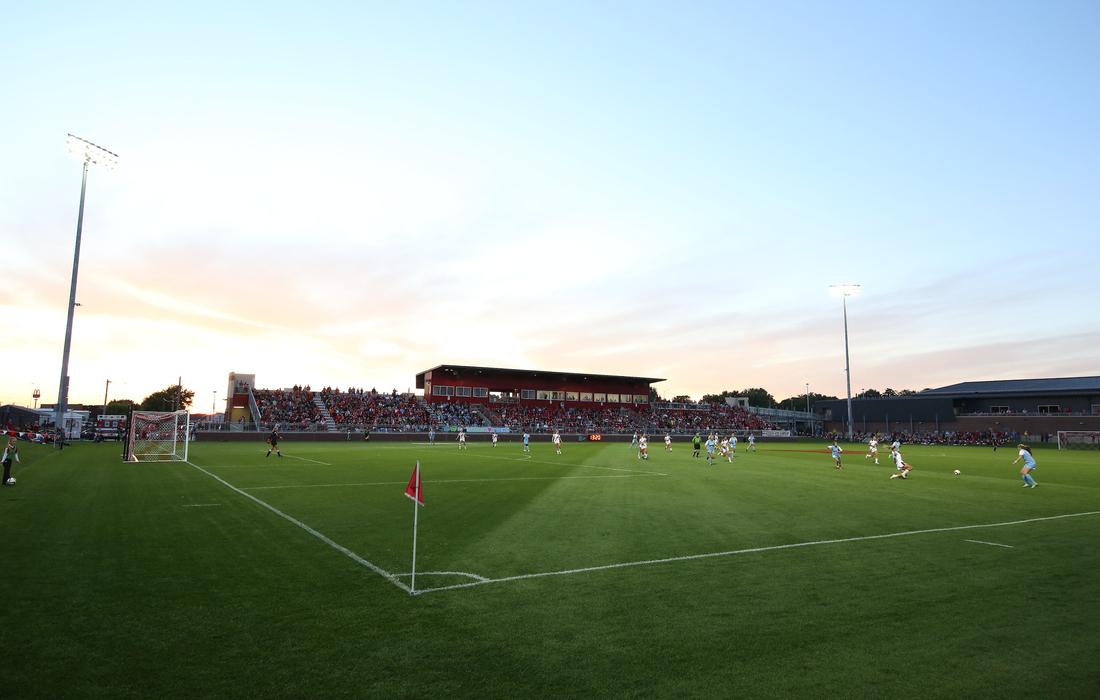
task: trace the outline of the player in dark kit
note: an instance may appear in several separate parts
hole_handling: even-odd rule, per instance
[[[0,481],[0,485],[7,486],[11,486],[15,484],[15,480],[11,477],[11,469],[13,462],[19,463],[18,447],[16,438],[9,439],[6,447],[3,452],[2,459],[3,475]]]
[[[697,432],[692,439],[693,452],[692,457],[699,458],[702,440],[700,434]]]
[[[279,435],[277,428],[272,430],[268,440],[270,446],[265,457],[269,457],[272,451],[275,451],[280,458],[283,456],[278,447]]]

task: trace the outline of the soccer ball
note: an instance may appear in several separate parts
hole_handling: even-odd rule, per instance
[[[6,481],[7,485],[15,485],[17,480],[13,477],[8,477],[10,478]]]
[[[955,469],[953,473],[956,477],[957,476],[961,475],[961,471],[959,469]]]

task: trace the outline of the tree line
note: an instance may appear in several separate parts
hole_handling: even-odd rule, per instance
[[[169,386],[162,390],[154,392],[143,399],[140,403],[127,399],[117,399],[109,401],[106,407],[105,415],[124,415],[129,416],[133,410],[162,411],[174,411],[189,408],[192,404],[195,392],[178,384]],[[92,413],[96,413],[93,409]]]
[[[778,400],[764,388],[758,387],[728,390],[719,393],[703,395],[700,401],[724,406],[726,397],[741,397],[746,398],[750,406],[764,408],[776,408],[788,410],[807,411],[807,399],[811,408],[815,402],[825,400],[838,400],[839,397],[812,392],[788,397],[782,400]],[[892,388],[887,388],[881,392],[873,388],[863,390],[852,398],[884,398],[917,395],[919,391],[908,389],[896,390]],[[678,395],[671,400],[677,403],[690,403],[694,400],[688,395]]]

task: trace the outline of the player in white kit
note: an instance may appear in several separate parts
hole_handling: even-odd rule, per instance
[[[461,450],[467,450],[466,437],[466,433],[465,428],[461,428],[458,436],[459,448]]]
[[[874,457],[874,462],[877,466],[879,464],[878,453],[878,439],[873,435],[868,442],[868,452],[864,459]]]
[[[648,443],[646,435],[642,434],[639,438],[638,443],[638,459],[648,460]]]
[[[491,435],[491,445],[494,449],[497,446],[498,438],[497,434],[494,431]]]
[[[898,478],[903,479],[907,479],[912,467],[903,460],[900,450],[893,450],[892,454],[896,467],[896,473],[890,476],[890,479],[894,479]]]
[[[671,444],[672,440],[670,434],[666,432],[664,439],[666,451],[672,451],[672,447]]]
[[[751,433],[748,437],[749,450],[755,453],[755,437]]]
[[[730,452],[730,441],[727,439],[722,439],[719,445],[720,453],[721,456],[727,459],[727,461],[732,462],[732,458]]]
[[[556,454],[561,454],[561,437],[557,429],[553,431],[552,438],[552,442],[554,446]]]

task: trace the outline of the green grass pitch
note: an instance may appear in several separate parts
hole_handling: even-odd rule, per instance
[[[757,452],[709,467],[681,441],[670,454],[658,443],[645,463],[624,443],[566,443],[561,457],[540,442],[527,458],[516,443],[429,446],[409,443],[283,443],[285,458],[264,457],[265,444],[195,442],[189,464],[121,463],[117,445],[78,445],[62,452],[26,445],[16,487],[0,489],[0,655],[0,698],[708,697],[1095,698],[1100,682],[1100,453],[1039,450],[1038,489],[1022,489],[1012,449],[907,446],[903,452],[915,468],[909,481],[890,480],[886,453],[875,467],[855,444],[846,450],[844,471],[835,471],[823,443],[761,444]],[[427,504],[420,512],[416,596],[409,595],[413,503],[402,494],[416,460],[422,463]]]

